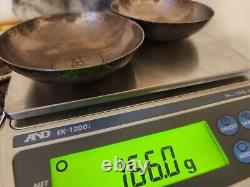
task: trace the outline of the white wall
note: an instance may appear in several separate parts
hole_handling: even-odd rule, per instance
[[[7,20],[7,22],[16,20],[16,19],[13,13],[12,12],[12,0],[0,0],[0,23],[2,22],[6,22]]]

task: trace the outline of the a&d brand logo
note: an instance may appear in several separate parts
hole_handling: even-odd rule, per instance
[[[27,135],[26,139],[24,141],[25,143],[37,141],[49,138],[51,136],[51,132],[49,131],[42,131],[40,132],[32,133]]]

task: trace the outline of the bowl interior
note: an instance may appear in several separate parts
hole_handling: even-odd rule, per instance
[[[35,19],[19,25],[3,34],[0,39],[0,56],[9,63],[20,67],[43,70],[64,70],[90,67],[108,63],[127,55],[139,46],[143,40],[144,35],[142,29],[135,23],[125,18],[111,14],[97,13],[87,13],[83,14],[65,14]]]
[[[186,23],[192,23],[206,21],[212,17],[214,13],[212,9],[200,3],[188,0],[115,0],[112,5],[112,8],[116,13],[132,18],[145,21],[161,23],[179,24]]]

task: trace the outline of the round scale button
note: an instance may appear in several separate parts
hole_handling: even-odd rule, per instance
[[[248,129],[250,129],[250,111],[242,111],[239,115],[239,121],[242,126]]]
[[[223,116],[225,117],[221,117],[218,121],[217,123],[218,129],[219,129],[222,134],[223,132],[223,134],[228,136],[236,134],[238,130],[238,125],[236,120],[230,116]]]
[[[238,160],[242,163],[249,164],[250,162],[250,142],[242,140],[242,141],[235,142],[237,143],[235,144],[233,149],[235,156],[237,159]]]

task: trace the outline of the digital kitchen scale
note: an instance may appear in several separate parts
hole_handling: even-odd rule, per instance
[[[14,73],[11,80],[7,96],[5,110],[6,118],[2,120],[0,131],[0,187],[85,187],[99,186],[122,187],[142,186],[157,187],[170,185],[177,186],[250,186],[250,84],[249,77],[250,61],[236,52],[203,34],[199,34],[188,40],[184,40],[176,43],[154,43],[146,42],[140,50],[137,56],[129,66],[102,81],[87,85],[52,85],[35,82],[20,75]],[[145,173],[141,175],[139,166],[133,173],[126,170],[115,172],[113,167],[109,173],[103,170],[103,161],[108,160],[114,162],[114,158],[127,162],[133,160],[150,161]]]

